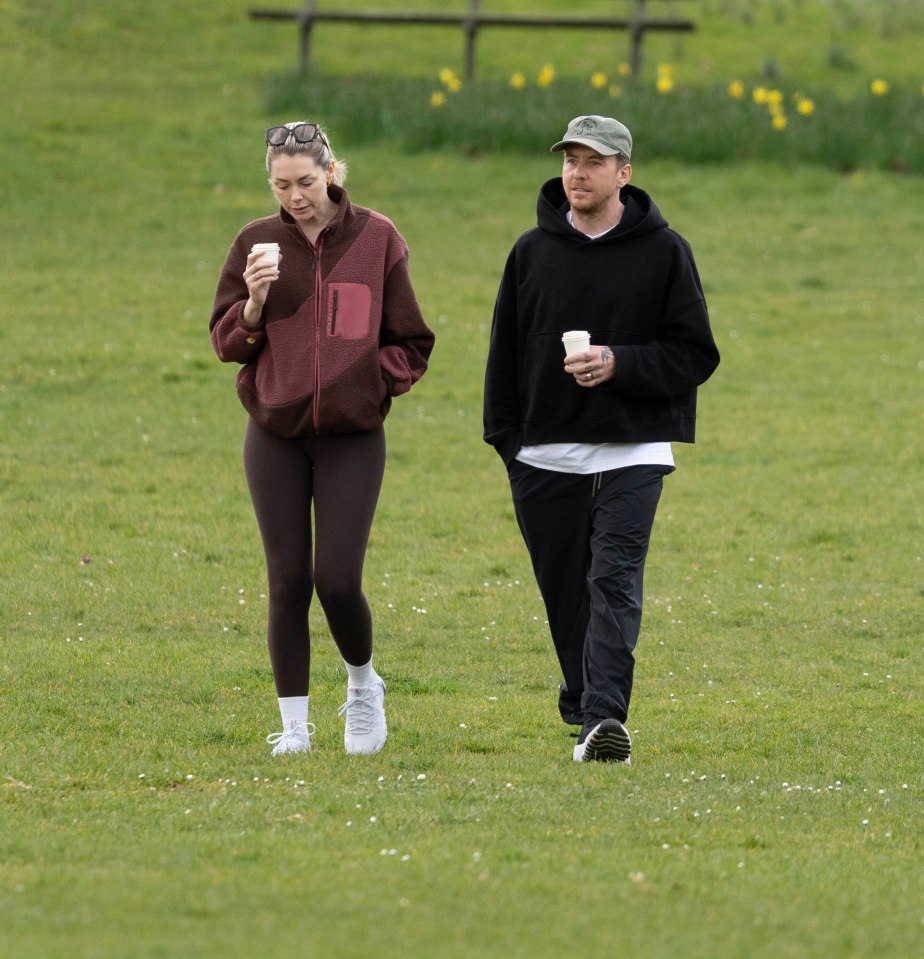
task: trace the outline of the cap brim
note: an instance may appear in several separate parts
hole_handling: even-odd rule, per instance
[[[572,138],[559,141],[550,148],[550,152],[560,152],[570,145],[579,145],[586,146],[604,156],[617,155],[620,151],[605,144],[597,140],[589,138]]]

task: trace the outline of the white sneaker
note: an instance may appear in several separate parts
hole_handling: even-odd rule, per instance
[[[293,721],[286,724],[283,731],[271,734],[266,737],[266,742],[274,746],[270,755],[274,756],[289,753],[311,752],[310,737],[314,735],[316,730],[313,723]]]
[[[380,751],[386,742],[387,728],[384,707],[385,683],[378,677],[373,684],[360,687],[348,687],[347,701],[339,708],[338,715],[346,714],[346,723],[344,737],[345,752],[349,754],[372,754]]]
[[[631,737],[623,724],[614,718],[609,718],[595,724],[587,723],[582,734],[583,739],[573,748],[573,760],[577,762],[597,761],[621,763],[631,765]]]

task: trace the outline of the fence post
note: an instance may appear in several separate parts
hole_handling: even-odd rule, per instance
[[[641,69],[641,52],[644,30],[643,26],[646,0],[636,0],[635,11],[629,30],[631,49],[630,61],[631,75],[637,77]]]
[[[310,38],[313,25],[313,16],[316,6],[316,0],[306,0],[305,4],[305,8],[299,19],[300,35],[300,68],[303,73],[307,70],[310,54]]]
[[[475,68],[475,51],[478,27],[477,18],[480,0],[470,0],[469,11],[469,19],[463,24],[466,37],[465,56],[465,80],[473,80]]]

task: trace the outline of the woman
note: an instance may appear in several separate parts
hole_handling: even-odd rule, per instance
[[[384,683],[372,666],[372,617],[362,589],[362,568],[386,459],[383,423],[393,397],[406,392],[424,374],[435,337],[423,320],[408,274],[408,246],[388,218],[352,203],[342,185],[347,171],[317,123],[295,122],[266,130],[266,169],[280,212],[247,224],[235,238],[220,275],[210,326],[212,344],[221,361],[241,363],[236,392],[249,415],[244,446],[245,471],[265,551],[269,588],[268,644],[283,730],[267,737],[273,755],[308,751],[315,726],[307,721],[310,660],[309,608],[315,589],[347,671],[345,751],[352,754],[376,753],[385,743]],[[278,262],[251,248],[257,244],[279,244]],[[312,504],[314,509],[314,556],[312,552]]]

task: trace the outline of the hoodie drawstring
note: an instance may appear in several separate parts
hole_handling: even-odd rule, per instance
[[[592,490],[592,497],[595,498],[598,494],[602,486],[603,472],[599,472],[593,475]]]

